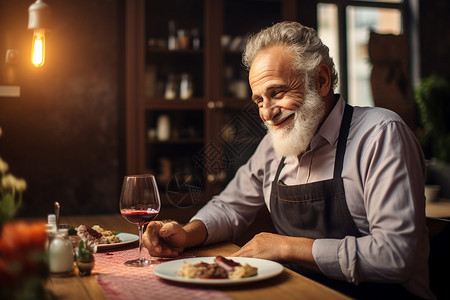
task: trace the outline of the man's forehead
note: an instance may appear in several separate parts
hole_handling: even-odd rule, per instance
[[[250,69],[249,74],[249,79],[250,85],[270,79],[274,80],[274,77],[286,77],[291,74],[292,70],[293,55],[286,50],[280,47],[273,47],[264,50],[256,57]]]
[[[284,62],[290,62],[292,61],[294,56],[292,51],[286,46],[280,45],[275,45],[277,46],[272,46],[264,49],[259,52],[256,56],[254,61],[250,69],[256,64],[260,64],[262,63],[267,64],[271,63],[272,64],[278,64]]]

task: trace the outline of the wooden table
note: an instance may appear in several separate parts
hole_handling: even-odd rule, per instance
[[[426,214],[428,217],[441,218],[450,218],[450,199],[445,199],[441,198],[436,201],[432,202],[427,202],[426,205]]]
[[[240,286],[219,287],[217,288],[233,299],[240,299],[244,300],[251,299],[299,299],[300,297],[304,299],[351,299],[344,295],[324,286],[290,270],[286,269],[279,276],[263,281]],[[92,276],[85,277],[74,276],[63,278],[51,277],[48,282],[47,287],[53,294],[56,299],[93,299],[97,300],[106,299],[101,288],[98,284],[96,278]],[[69,224],[75,226],[82,224],[91,226],[96,224],[106,229],[133,233],[138,231],[136,226],[126,221],[119,215],[100,215],[98,216],[84,216],[62,217],[61,223]],[[221,243],[188,250],[196,256],[215,256],[217,255],[228,256],[235,252],[240,247],[230,243]]]

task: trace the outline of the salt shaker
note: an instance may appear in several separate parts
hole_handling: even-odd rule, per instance
[[[48,217],[48,222],[46,225],[46,231],[47,237],[46,246],[45,248],[48,252],[49,246],[56,231],[56,215],[54,214],[49,214]]]

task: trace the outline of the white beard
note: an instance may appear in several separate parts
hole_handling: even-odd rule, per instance
[[[271,136],[274,148],[277,154],[281,156],[287,157],[291,156],[296,157],[300,155],[306,151],[312,139],[316,132],[324,114],[325,106],[324,101],[316,91],[307,89],[304,102],[298,110],[294,112],[295,116],[291,123],[276,131],[271,124],[271,122],[265,123]]]

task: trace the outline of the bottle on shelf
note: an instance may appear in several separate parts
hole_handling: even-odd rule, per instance
[[[156,133],[158,140],[163,141],[167,141],[170,137],[170,119],[168,115],[164,114],[163,114],[159,116],[157,120],[157,133]]]
[[[178,90],[178,86],[176,78],[177,77],[173,74],[169,74],[168,77],[166,84],[164,97],[165,97],[166,100],[172,100],[176,98],[177,96]]]
[[[176,34],[176,24],[174,20],[170,20],[168,24],[168,33],[169,31],[168,40],[168,49],[171,50],[175,50],[179,49],[179,41]]]
[[[193,86],[192,82],[191,75],[187,73],[183,73],[181,76],[180,89],[180,98],[183,100],[187,100],[191,98],[193,94]]]
[[[178,42],[180,50],[181,49],[188,49],[190,46],[190,36],[188,31],[184,29],[178,29],[177,33],[178,37]]]
[[[200,37],[200,33],[198,28],[193,28],[191,31],[191,37],[192,49],[198,50],[199,48],[200,50],[201,44]]]

